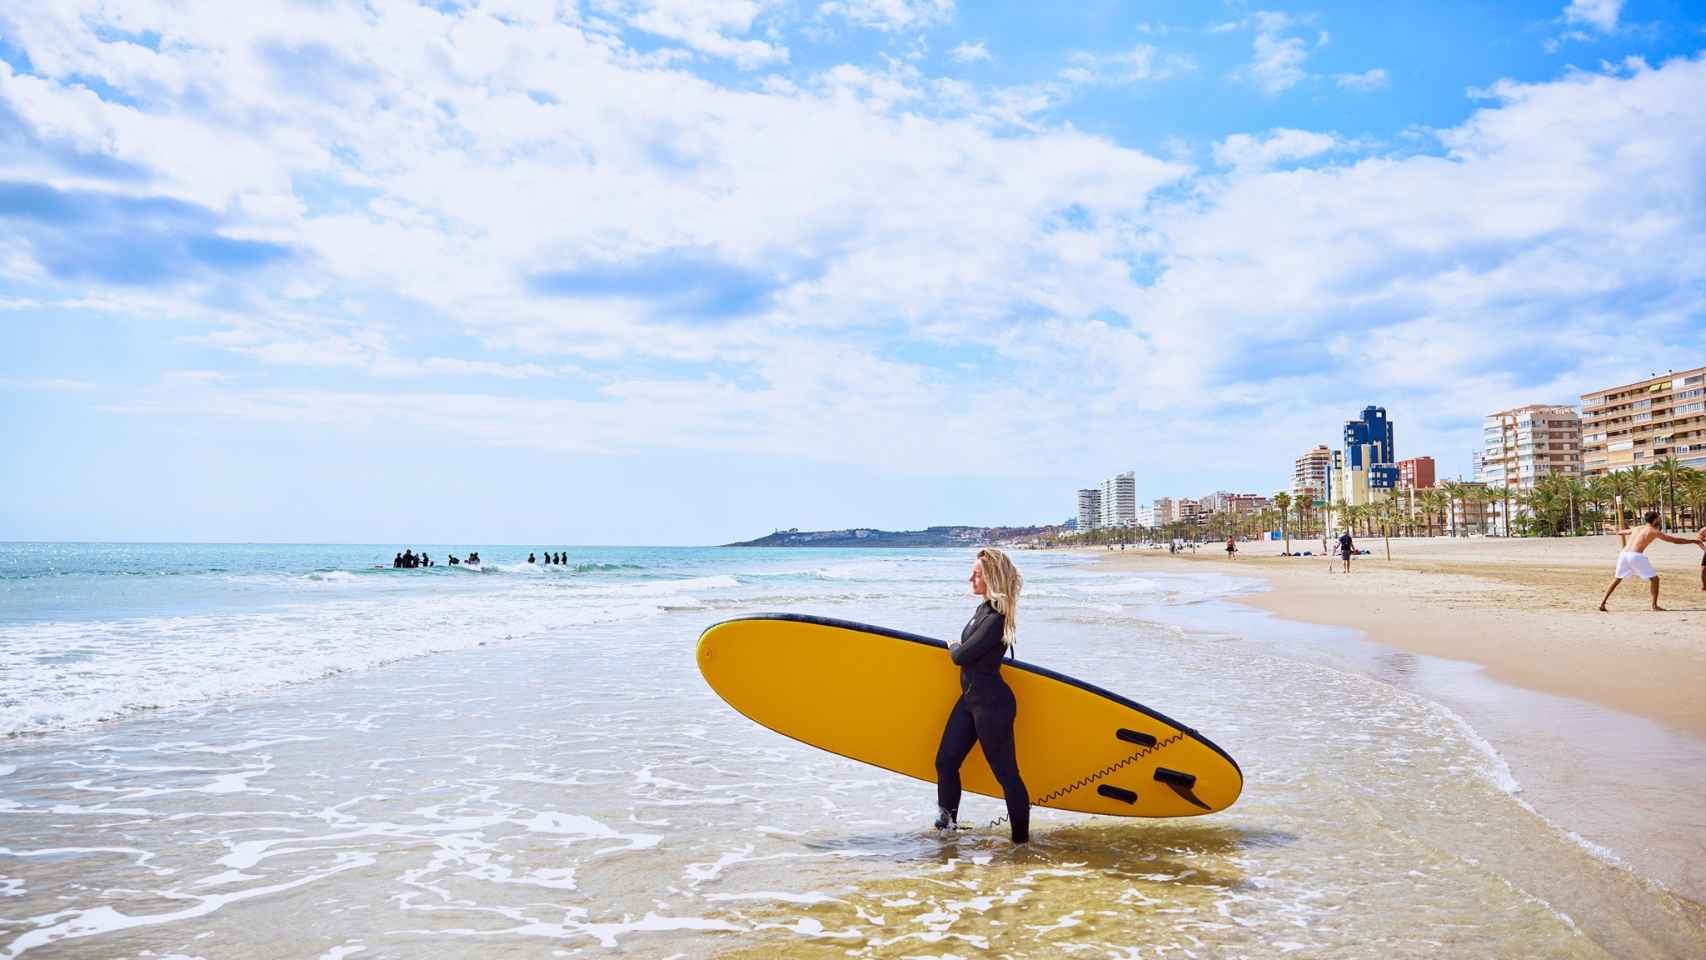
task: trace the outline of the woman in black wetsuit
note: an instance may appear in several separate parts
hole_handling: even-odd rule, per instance
[[[1028,841],[1029,797],[1017,766],[1013,738],[1016,701],[1000,673],[1001,660],[1011,647],[1015,632],[1016,610],[1022,579],[1008,557],[998,549],[980,548],[969,575],[972,592],[984,599],[962,632],[961,641],[949,647],[950,658],[959,666],[962,693],[949,714],[935,761],[938,786],[939,815],[935,825],[938,829],[954,829],[961,795],[959,768],[975,743],[981,743],[989,766],[1003,789],[1014,843]]]

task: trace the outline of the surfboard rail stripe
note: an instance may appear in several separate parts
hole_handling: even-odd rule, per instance
[[[1133,731],[1137,737],[1146,737],[1152,742],[1146,749],[1081,781],[1046,796],[1056,798],[1095,781],[1186,736],[1207,747],[1230,764],[1242,780],[1242,771],[1234,758],[1218,745],[1192,728],[1161,713],[1113,692],[1044,667],[1013,659],[1003,661],[1002,669],[1019,669],[1081,689],[1134,710],[1177,730],[1179,734],[1155,744],[1153,737]],[[701,632],[701,636],[722,625],[748,621],[788,621],[831,627],[884,636],[946,650],[950,646],[943,641],[899,630],[852,621],[806,614],[771,612],[732,617],[709,625]],[[1119,739],[1142,743],[1120,735]],[[1047,803],[1047,799],[1034,801],[1039,804]]]

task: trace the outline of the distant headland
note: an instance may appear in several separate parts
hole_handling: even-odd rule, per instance
[[[1012,542],[1024,539],[1038,539],[1059,531],[1059,527],[1034,527],[933,526],[923,530],[905,531],[888,531],[870,528],[854,528],[822,531],[778,530],[769,535],[748,541],[726,544],[731,547],[950,547]]]

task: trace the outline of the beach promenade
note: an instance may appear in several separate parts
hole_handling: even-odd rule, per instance
[[[1209,568],[1264,579],[1271,588],[1239,599],[1287,619],[1356,629],[1373,641],[1400,649],[1479,664],[1501,682],[1598,704],[1649,719],[1706,739],[1706,592],[1701,592],[1701,549],[1658,543],[1647,551],[1661,577],[1663,613],[1647,610],[1646,585],[1637,580],[1623,583],[1604,614],[1595,609],[1612,575],[1619,539],[1610,535],[1579,538],[1394,538],[1389,561],[1380,538],[1360,538],[1357,545],[1374,552],[1354,558],[1351,574],[1342,574],[1337,559],[1281,556],[1282,542],[1241,542],[1237,559],[1228,561],[1217,543],[1175,556],[1145,547],[1099,553],[1109,563],[1141,569],[1202,570]],[[1292,549],[1321,551],[1319,541],[1292,540]]]

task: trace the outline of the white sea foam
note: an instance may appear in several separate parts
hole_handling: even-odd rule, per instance
[[[571,581],[522,583],[497,593],[457,591],[378,600],[340,598],[254,613],[135,618],[89,622],[44,622],[0,628],[0,674],[7,677],[10,702],[0,706],[0,735],[36,733],[119,718],[135,712],[232,697],[430,654],[462,650],[505,639],[560,636],[576,626],[646,619],[671,609],[697,609],[710,597],[739,587],[730,575],[579,585]]]

